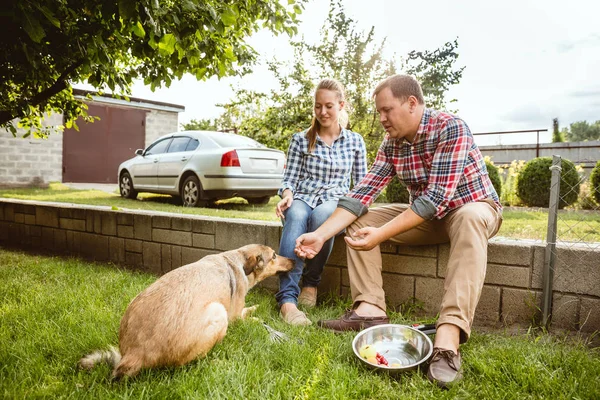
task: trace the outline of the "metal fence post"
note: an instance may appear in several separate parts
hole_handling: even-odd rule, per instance
[[[556,256],[555,258],[556,239],[556,235],[558,207],[560,199],[561,167],[561,157],[554,154],[551,169],[551,185],[550,192],[548,216],[547,235],[544,261],[543,282],[542,326],[548,327],[551,318],[552,308],[553,285]]]

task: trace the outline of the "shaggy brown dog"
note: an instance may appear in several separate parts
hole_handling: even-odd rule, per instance
[[[257,307],[245,308],[245,297],[249,289],[262,280],[280,271],[290,271],[293,266],[292,260],[279,256],[268,246],[254,244],[230,251],[205,257],[198,261],[173,270],[164,275],[137,296],[129,305],[120,323],[119,338],[119,351],[113,348],[107,351],[97,351],[82,358],[78,363],[81,368],[90,369],[99,361],[109,362],[114,368],[112,376],[117,379],[125,375],[134,376],[143,368],[184,365],[198,357],[203,357],[225,336],[229,322],[237,318],[244,318]]]

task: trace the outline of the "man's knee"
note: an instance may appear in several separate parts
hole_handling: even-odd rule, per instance
[[[490,224],[490,219],[487,210],[479,207],[481,205],[476,203],[470,206],[464,206],[458,210],[452,224],[462,231],[468,230],[486,232],[489,224]]]
[[[365,225],[364,220],[360,217],[349,225],[346,229],[346,235],[350,237],[353,233],[362,228],[366,226]]]

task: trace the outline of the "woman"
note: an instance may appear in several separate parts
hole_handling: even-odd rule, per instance
[[[322,272],[333,247],[333,238],[326,242],[321,251],[314,258],[304,261],[294,254],[295,241],[301,234],[314,231],[331,215],[337,206],[338,199],[349,191],[351,182],[358,183],[366,173],[366,147],[361,135],[346,129],[348,117],[345,107],[345,98],[343,86],[335,79],[324,79],[318,85],[315,93],[314,114],[311,126],[305,131],[293,135],[288,151],[286,168],[282,186],[279,192],[281,198],[276,208],[276,215],[282,219],[284,225],[278,254],[295,260],[295,266],[292,271],[280,274],[280,289],[276,296],[280,309],[280,316],[286,322],[293,325],[310,325],[311,321],[297,308],[298,303],[308,307],[316,305],[317,287],[320,282]],[[302,276],[302,292],[299,285]]]

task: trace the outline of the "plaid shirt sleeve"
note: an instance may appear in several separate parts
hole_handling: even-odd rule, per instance
[[[363,179],[367,172],[366,150],[366,146],[363,137],[359,135],[356,135],[358,139],[359,143],[358,147],[355,153],[355,159],[353,164],[352,179],[353,185],[355,186]]]
[[[363,178],[351,191],[347,196],[360,201],[365,207],[369,207],[376,199],[379,194],[385,187],[395,174],[395,170],[393,162],[387,152],[389,141],[389,135],[386,135],[379,149],[375,160],[370,169]]]
[[[282,185],[277,194],[282,198],[284,190],[288,189],[295,193],[297,185],[299,180],[302,167],[302,160],[303,160],[299,134],[295,134],[292,138],[288,149],[286,165]]]
[[[436,147],[433,158],[427,186],[423,194],[414,200],[411,208],[419,215],[427,220],[437,217],[443,214],[452,198],[462,177],[468,160],[469,150],[473,144],[473,137],[467,125],[461,119],[453,119],[447,123],[440,133],[440,140]]]

